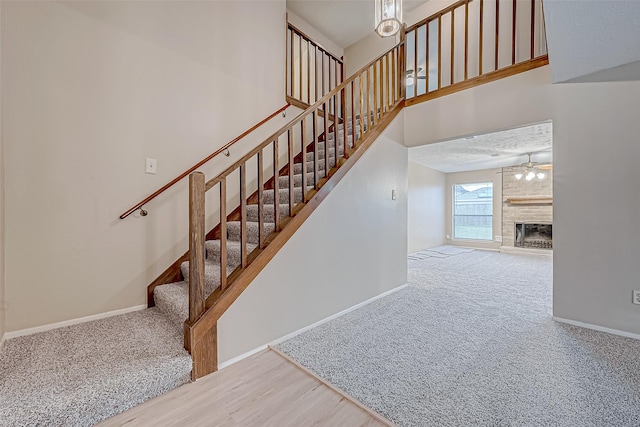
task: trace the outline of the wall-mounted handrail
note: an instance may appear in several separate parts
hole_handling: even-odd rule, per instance
[[[146,204],[197,169],[208,162],[221,153],[226,151],[237,142],[242,139],[279,114],[284,112],[292,105],[288,103],[248,129],[241,134],[224,145],[210,155],[206,157],[159,189],[120,215],[119,218],[124,219],[139,209],[144,212],[143,216],[146,216],[146,212],[141,208]]]

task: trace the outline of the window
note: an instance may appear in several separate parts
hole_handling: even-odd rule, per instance
[[[492,240],[493,185],[490,181],[486,183],[476,183],[453,185],[453,237],[457,239]]]

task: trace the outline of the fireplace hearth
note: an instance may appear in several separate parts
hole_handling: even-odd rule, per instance
[[[552,249],[552,224],[548,223],[515,223],[515,239],[514,246],[524,248]]]

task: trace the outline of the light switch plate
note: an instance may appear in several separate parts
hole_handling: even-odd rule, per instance
[[[145,161],[145,173],[150,174],[156,174],[157,172],[157,159],[150,158],[146,158]]]

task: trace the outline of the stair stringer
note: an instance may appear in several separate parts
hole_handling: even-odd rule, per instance
[[[296,211],[296,215],[287,220],[283,228],[256,257],[247,267],[243,269],[230,286],[220,293],[213,304],[207,307],[202,316],[194,324],[185,323],[185,343],[187,348],[193,348],[215,328],[219,319],[274,257],[284,245],[356,163],[400,112],[404,106],[404,101],[401,101],[385,115],[383,119],[373,127],[369,131],[358,144],[357,149],[352,152],[348,159],[342,161],[340,166],[301,209]]]

